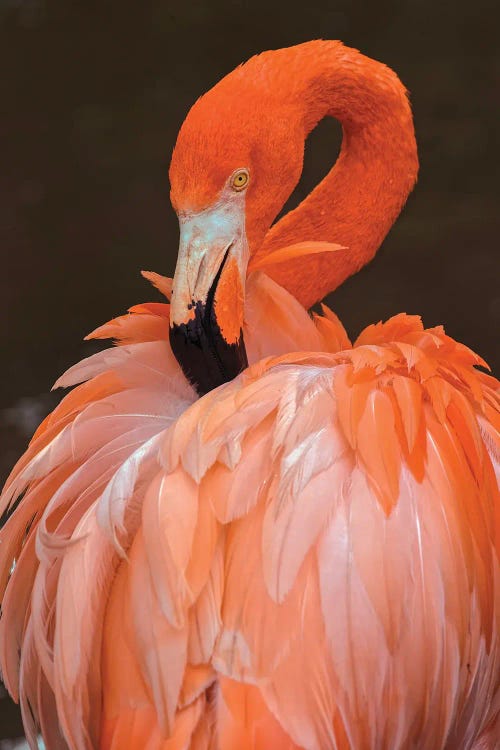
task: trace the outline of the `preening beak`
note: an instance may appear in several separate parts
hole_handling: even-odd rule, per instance
[[[201,395],[237,376],[248,364],[242,333],[244,298],[244,283],[249,255],[244,226],[244,201],[236,199],[220,201],[212,207],[196,214],[180,215],[180,242],[170,310],[170,341],[172,349],[186,376]]]

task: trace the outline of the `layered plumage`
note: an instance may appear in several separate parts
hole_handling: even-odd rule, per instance
[[[267,275],[288,277],[292,264],[334,265],[349,249],[304,242],[299,235],[296,243],[252,255],[246,287],[243,335],[250,365],[241,375],[199,399],[170,351],[168,304],[143,303],[91,334],[95,338],[114,338],[118,345],[90,357],[69,370],[56,385],[74,388],[42,424],[6,483],[0,511],[18,503],[0,532],[0,663],[7,688],[20,703],[31,747],[40,729],[49,748],[187,750],[269,749],[344,750],[468,749],[495,750],[500,734],[500,502],[498,488],[500,401],[498,382],[477,368],[486,365],[476,354],[447,336],[441,327],[424,330],[419,318],[402,314],[364,330],[353,345],[330,309],[311,317],[293,295]],[[172,282],[155,274],[145,274],[169,298]],[[334,274],[346,274],[345,259]]]

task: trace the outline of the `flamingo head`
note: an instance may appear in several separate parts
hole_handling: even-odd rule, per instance
[[[246,273],[249,259],[262,242],[266,232],[300,177],[303,162],[304,130],[290,111],[286,101],[279,101],[279,93],[266,77],[255,75],[261,55],[228,75],[194,104],[180,130],[170,166],[171,200],[179,219],[180,241],[171,306],[170,338],[173,351],[188,378],[201,394],[233,378],[246,367],[247,361],[242,332]]]

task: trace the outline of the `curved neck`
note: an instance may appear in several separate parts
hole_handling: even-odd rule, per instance
[[[293,105],[292,109],[302,120],[304,139],[323,117],[332,115],[342,123],[343,139],[340,155],[330,172],[300,205],[270,228],[256,257],[283,246],[309,240],[335,242],[348,248],[332,255],[312,256],[269,267],[265,272],[295,296],[304,306],[309,307],[338,286],[373,257],[398,215],[415,182],[418,170],[417,152],[411,112],[405,89],[394,72],[384,65],[368,58],[338,42],[316,42],[295,47],[295,58],[287,60],[286,78],[280,78],[281,91]],[[286,91],[283,85],[285,80],[289,82]]]

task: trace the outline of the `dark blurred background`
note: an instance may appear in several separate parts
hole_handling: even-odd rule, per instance
[[[500,320],[496,146],[499,95],[498,2],[461,0],[325,0],[306,2],[259,0],[110,1],[106,0],[0,0],[0,336],[1,358],[0,421],[0,474],[3,478],[41,419],[59,397],[48,393],[52,382],[67,366],[96,349],[81,340],[92,328],[137,302],[157,297],[139,275],[141,267],[172,275],[177,247],[177,221],[169,205],[167,169],[177,130],[194,100],[237,64],[257,52],[320,37],[338,38],[393,67],[411,91],[421,163],[419,184],[375,261],[328,299],[353,336],[364,326],[403,310],[422,315],[427,326],[445,322],[448,332],[481,353],[498,373],[500,364],[497,343]],[[293,200],[298,202],[326,172],[338,151],[341,130],[334,122],[323,122],[308,143],[303,179]],[[0,695],[0,738],[20,736],[22,730],[15,707]]]

